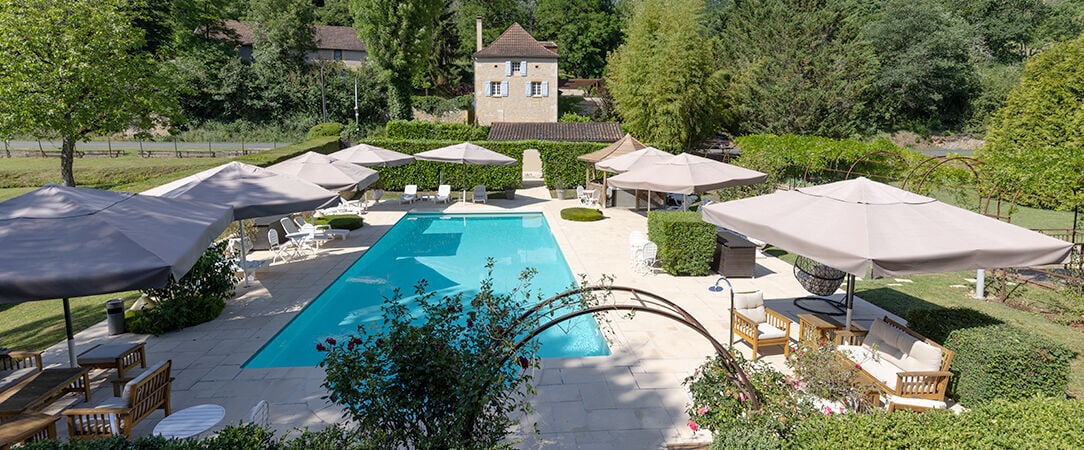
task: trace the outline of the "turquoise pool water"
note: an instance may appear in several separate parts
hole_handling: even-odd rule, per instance
[[[530,287],[545,298],[568,289],[575,281],[542,213],[508,214],[462,214],[410,213],[403,218],[245,364],[244,368],[300,367],[317,365],[324,355],[315,350],[315,344],[327,337],[341,338],[355,331],[359,325],[382,323],[381,308],[385,297],[391,298],[397,286],[405,295],[413,293],[415,284],[421,279],[428,280],[430,290],[441,296],[463,292],[466,302],[477,292],[486,272],[485,266],[487,258],[495,259],[493,271],[494,289],[499,293],[506,293],[518,286],[518,277],[525,268],[532,267],[539,270]],[[541,357],[601,356],[609,354],[609,350],[594,318],[587,314],[546,331],[538,337]],[[415,302],[415,297],[403,297],[403,302]]]

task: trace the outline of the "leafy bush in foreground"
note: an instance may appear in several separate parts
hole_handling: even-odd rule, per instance
[[[218,316],[225,307],[225,300],[234,297],[235,279],[229,258],[224,253],[227,243],[223,241],[208,248],[188,273],[179,280],[171,279],[163,289],[148,289],[141,291],[150,298],[150,307],[135,311],[126,319],[128,329],[133,332],[158,335],[209,321]]]

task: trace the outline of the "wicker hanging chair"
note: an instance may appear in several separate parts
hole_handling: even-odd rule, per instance
[[[814,295],[821,296],[825,296],[832,295],[843,283],[846,273],[842,271],[828,266],[809,258],[802,256],[798,256],[794,264],[793,272],[795,277],[803,287],[807,291]]]

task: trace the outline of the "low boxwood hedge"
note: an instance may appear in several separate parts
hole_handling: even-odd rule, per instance
[[[601,211],[597,209],[580,207],[575,207],[571,208],[562,209],[560,213],[562,219],[582,222],[595,221],[603,219],[603,215]]]
[[[648,216],[648,238],[658,246],[657,258],[668,273],[675,275],[701,276],[710,274],[710,267],[715,246],[716,226],[703,221],[699,212],[667,212],[651,211]]]
[[[954,330],[945,341],[945,346],[955,351],[956,356],[952,363],[952,369],[955,373],[949,394],[956,398],[966,407],[974,407],[998,399],[1014,400],[1039,395],[1054,397],[1064,397],[1067,390],[1070,360],[1076,355],[1070,349],[1050,339],[1007,324]]]
[[[313,220],[316,225],[327,225],[333,229],[340,229],[355,230],[363,227],[363,218],[355,215],[332,215],[328,216],[318,217]]]
[[[998,401],[957,415],[945,410],[927,411],[922,413],[898,412],[891,414],[879,411],[871,414],[847,414],[827,416],[814,416],[802,421],[791,436],[791,449],[851,449],[954,448],[958,449],[1017,448],[1038,448],[1059,449],[1084,448],[1084,402],[1072,400],[1032,398],[1018,402]]]
[[[470,141],[480,141],[488,138],[489,128],[474,126],[466,124],[446,123],[437,123],[421,121],[394,120],[387,123],[385,127],[385,134],[389,139],[400,140],[437,140]]]

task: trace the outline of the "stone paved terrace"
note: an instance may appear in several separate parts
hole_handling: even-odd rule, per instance
[[[591,281],[605,274],[614,275],[616,284],[638,287],[676,302],[702,322],[717,339],[725,342],[728,328],[727,294],[708,291],[718,276],[674,277],[660,271],[644,276],[630,265],[628,237],[632,231],[647,232],[645,213],[618,208],[605,209],[606,220],[585,223],[564,221],[558,216],[561,209],[577,205],[577,200],[552,200],[537,180],[518,192],[515,200],[493,199],[488,204],[454,203],[448,205],[425,202],[403,205],[394,200],[383,202],[365,214],[365,226],[342,241],[331,241],[315,257],[272,265],[247,287],[242,283],[220,317],[210,322],[159,337],[128,334],[108,337],[104,321],[76,335],[78,352],[106,341],[145,341],[149,363],[165,358],[173,360],[172,410],[210,402],[224,406],[227,417],[212,430],[247,419],[251,407],[261,400],[269,401],[272,425],[281,434],[299,427],[319,428],[341,421],[341,409],[324,401],[323,372],[320,368],[241,369],[243,363],[347,268],[409,210],[444,210],[450,212],[543,211],[573,274],[586,274]],[[522,432],[520,448],[662,448],[668,443],[710,440],[707,432],[692,433],[684,411],[690,399],[681,382],[713,352],[709,343],[690,329],[657,316],[639,313],[632,321],[612,312],[612,356],[544,359],[536,379],[535,414],[526,421],[525,431],[536,422],[542,435]],[[798,311],[790,299],[807,294],[793,278],[790,264],[771,257],[758,257],[755,279],[732,279],[736,290],[763,289],[767,305],[797,321]],[[857,298],[855,320],[866,325],[886,312]],[[113,394],[102,372],[91,373],[95,386],[91,406],[106,400]],[[46,365],[66,365],[66,344],[60,343],[45,352]],[[135,428],[135,435],[149,434],[164,414],[158,410]],[[784,371],[782,348],[768,348],[767,360]],[[81,401],[71,394],[45,411],[55,413]],[[741,342],[735,346],[749,356],[750,348]],[[268,252],[254,252],[254,259],[269,258]],[[62,436],[67,433],[62,419],[59,429]],[[797,323],[791,335],[797,337]]]

